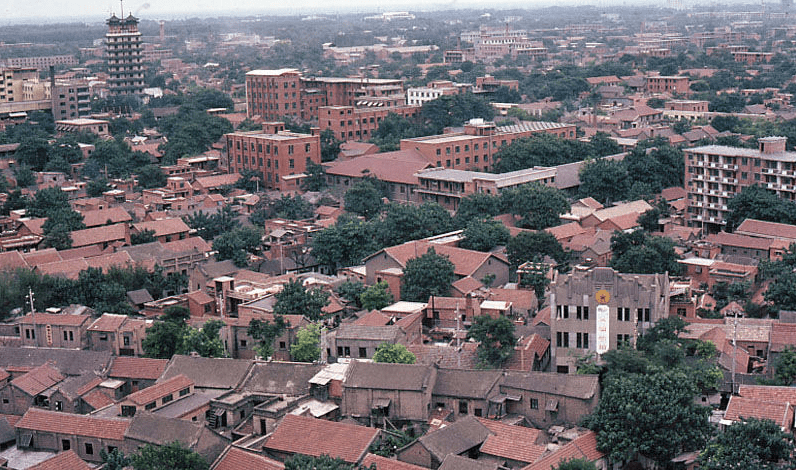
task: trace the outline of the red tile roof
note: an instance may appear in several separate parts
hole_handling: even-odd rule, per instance
[[[88,315],[68,314],[35,313],[36,314],[28,314],[20,320],[20,324],[34,324],[68,326],[80,326],[92,318]]]
[[[102,254],[102,247],[95,245],[91,245],[83,247],[69,249],[67,250],[60,250],[59,253],[62,259],[66,260],[84,258],[90,258],[88,257],[98,256]]]
[[[195,384],[186,375],[180,374],[170,379],[138,391],[127,396],[126,401],[131,401],[138,405],[145,405],[169,394],[172,394]]]
[[[544,229],[544,231],[553,235],[556,239],[560,241],[564,239],[570,239],[576,235],[581,234],[587,231],[587,229],[585,229],[577,222],[571,222],[559,226],[551,227]]]
[[[354,325],[367,326],[384,326],[389,324],[391,317],[380,312],[376,310],[374,310],[367,313],[353,322]]]
[[[261,455],[238,448],[231,445],[227,452],[224,454],[213,468],[213,470],[280,470],[284,469],[284,464]]]
[[[15,426],[18,421],[22,418],[22,416],[16,415],[4,414],[0,414],[0,419],[6,419],[6,420],[11,426]]]
[[[176,252],[196,251],[198,252],[205,253],[213,250],[210,244],[200,237],[189,237],[184,239],[161,243],[162,247],[168,250]]]
[[[746,219],[736,228],[735,233],[766,238],[783,238],[796,240],[796,225],[764,221],[753,219]]]
[[[705,241],[711,242],[721,246],[726,246],[739,247],[765,251],[767,257],[767,253],[772,243],[771,239],[755,237],[746,235],[741,235],[733,233],[719,232],[706,237]]]
[[[42,365],[31,370],[27,373],[11,381],[11,384],[23,391],[31,396],[35,396],[56,384],[62,381],[65,377],[48,363]]]
[[[81,258],[42,264],[36,267],[37,271],[43,275],[58,276],[62,276],[74,280],[78,279],[79,273],[84,270],[88,269],[89,266],[85,259]]]
[[[479,418],[479,421],[493,433],[486,440],[481,446],[480,451],[483,453],[525,463],[533,463],[546,451],[546,446],[535,444],[542,434],[540,430],[526,427],[510,425],[491,420]]]
[[[402,266],[405,266],[408,260],[421,256],[426,253],[429,248],[434,248],[437,254],[448,257],[455,267],[455,274],[462,277],[474,274],[479,267],[485,263],[488,259],[493,257],[499,260],[504,259],[492,253],[486,253],[443,245],[434,244],[424,241],[411,241],[406,243],[386,248],[366,258],[366,261],[371,258],[383,252],[387,253],[390,256]]]
[[[121,252],[111,253],[94,257],[84,258],[89,267],[100,268],[105,271],[113,266],[117,266],[130,265],[134,264],[134,260],[131,257],[128,252],[124,251],[119,251]]]
[[[87,329],[90,331],[116,332],[128,318],[126,315],[111,314],[105,313],[91,324]]]
[[[129,213],[120,206],[112,207],[111,208],[94,210],[88,210],[80,212],[83,216],[83,222],[87,228],[106,225],[110,222],[112,224],[132,221],[132,218]]]
[[[349,463],[358,463],[363,457],[379,432],[377,429],[351,424],[335,422],[288,414],[284,418],[273,433],[265,442],[263,447],[270,450],[293,454],[303,454],[311,456],[318,456],[326,454],[334,458],[340,458]]]
[[[788,403],[796,405],[796,387],[778,386],[748,385],[739,385],[739,395],[743,397],[763,401]]]
[[[110,419],[66,413],[49,411],[30,408],[16,425],[18,429],[32,430],[45,432],[116,440],[121,442],[130,423],[129,420]]]
[[[55,248],[50,248],[48,249],[38,250],[27,253],[23,253],[22,256],[27,264],[30,266],[34,266],[63,260],[59,253]]]
[[[101,409],[116,402],[103,392],[99,390],[94,390],[89,393],[81,397],[85,402],[95,410]]]
[[[122,240],[126,240],[128,228],[125,224],[116,224],[108,226],[90,228],[71,232],[72,246],[76,248],[96,244],[102,244]]]
[[[0,270],[12,270],[18,268],[23,268],[28,266],[21,254],[17,251],[8,251],[6,252],[0,252]]]
[[[164,219],[142,222],[133,224],[133,228],[140,232],[147,230],[151,230],[155,232],[156,237],[179,234],[182,233],[187,233],[190,229],[181,218],[172,218],[170,219]]]
[[[362,464],[363,467],[370,469],[371,465],[375,465],[376,470],[426,470],[425,467],[421,467],[408,463],[368,453],[364,458]]]
[[[521,470],[549,470],[557,466],[564,461],[572,459],[584,459],[593,462],[604,457],[604,454],[597,450],[596,434],[592,431],[588,431],[574,440],[566,444],[556,451],[525,467]]]
[[[773,421],[783,428],[791,429],[793,425],[794,411],[793,406],[786,402],[777,402],[765,401],[754,398],[748,398],[740,396],[731,396],[725,414],[724,419],[730,421],[739,421],[744,418],[749,418],[768,419]]]
[[[196,178],[195,183],[199,186],[206,189],[211,188],[216,188],[228,185],[234,185],[240,177],[240,175],[236,173],[227,174],[217,175],[205,177]]]
[[[134,357],[124,357],[120,356],[114,358],[108,376],[115,378],[127,378],[136,379],[155,380],[159,378],[162,374],[169,362],[167,359],[158,359]]]
[[[418,171],[434,166],[416,150],[398,150],[398,151],[366,155],[361,156],[348,160],[341,160],[330,164],[326,171],[328,175],[342,176],[360,179],[366,174],[391,183],[418,185],[418,179],[415,175]]]
[[[69,449],[69,451],[62,452],[38,464],[28,468],[28,470],[90,470],[94,468],[84,461],[73,451]]]
[[[771,338],[770,342],[772,351],[780,351],[789,346],[796,347],[796,324],[790,324],[777,322],[777,323],[772,324],[771,333]]]

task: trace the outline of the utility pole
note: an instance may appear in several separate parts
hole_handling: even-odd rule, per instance
[[[737,343],[736,336],[737,338],[738,315],[737,309],[734,313],[733,332],[733,349],[732,372],[732,388],[731,393],[735,395],[736,389],[736,370],[737,348]]]
[[[457,301],[456,308],[456,334],[455,332],[457,347],[457,364],[458,368],[461,368],[461,348],[459,332],[460,330],[460,316],[459,305]]]
[[[28,296],[30,304],[31,314],[33,321],[33,334],[35,341],[35,347],[39,348],[39,343],[38,338],[36,335],[37,326],[36,321],[34,303],[34,295],[30,286],[29,288],[29,292]]]

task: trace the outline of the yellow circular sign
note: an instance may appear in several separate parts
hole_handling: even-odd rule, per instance
[[[601,289],[596,292],[595,296],[596,300],[599,304],[605,304],[609,303],[610,299],[610,294],[607,290],[603,289]]]

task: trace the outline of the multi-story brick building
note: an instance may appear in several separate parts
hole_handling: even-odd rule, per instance
[[[109,76],[107,81],[110,95],[142,94],[144,86],[144,71],[141,40],[141,34],[138,29],[139,20],[131,14],[122,20],[114,15],[107,20],[108,28],[106,35],[106,51],[107,71]]]
[[[780,197],[791,200],[796,199],[796,152],[786,151],[786,137],[767,137],[759,139],[759,146],[758,150],[714,145],[685,149],[685,187],[688,193],[686,217],[687,224],[692,227],[700,227],[709,232],[718,232],[725,225],[728,212],[728,202],[745,187],[756,184],[774,192]]]
[[[323,106],[355,106],[358,100],[364,96],[381,97],[392,95],[403,91],[403,81],[394,79],[348,78],[314,77],[305,79],[297,69],[278,69],[276,70],[254,70],[246,74],[247,113],[249,117],[257,115],[269,120],[277,120],[284,117],[305,121],[317,119],[319,108]]]
[[[408,88],[406,92],[407,105],[421,105],[426,102],[431,101],[445,95],[455,95],[469,91],[473,88],[471,84],[456,83],[448,80],[439,80],[430,82],[425,87],[416,87]]]
[[[50,92],[52,99],[52,112],[55,120],[59,120],[74,119],[88,116],[91,112],[91,97],[90,88],[87,80],[71,80],[69,81],[56,81]]]
[[[34,82],[38,83],[39,77],[38,71],[34,68],[30,67],[24,68],[16,67],[0,68],[0,102],[15,102],[24,101],[24,85],[28,82]]]
[[[606,267],[598,267],[585,271],[576,269],[567,274],[557,274],[550,286],[550,299],[551,363],[559,373],[574,373],[576,359],[591,353],[602,354],[624,343],[635,345],[636,338],[662,318],[667,317],[669,310],[669,279],[667,274],[623,274]]]
[[[685,76],[650,76],[646,78],[646,87],[648,93],[664,93],[689,94],[689,79]]]
[[[225,135],[228,166],[231,172],[239,172],[244,169],[261,172],[267,190],[294,190],[300,188],[300,180],[304,177],[309,161],[320,165],[320,136],[284,131],[284,123],[265,123],[263,131],[236,132]]]
[[[494,122],[486,122],[481,119],[474,119],[465,125],[463,131],[423,137],[405,139],[401,140],[401,150],[417,150],[434,166],[464,170],[488,170],[494,163],[494,157],[501,147],[510,144],[519,139],[542,133],[547,133],[563,138],[574,139],[576,135],[575,125],[550,122],[525,122],[515,125],[497,127]]]
[[[362,108],[351,106],[320,106],[318,123],[321,131],[329,129],[334,133],[334,137],[344,141],[352,140],[359,141],[365,141],[370,139],[373,133],[379,126],[382,120],[392,113],[405,118],[414,119],[418,116],[421,106],[411,106],[367,107]]]

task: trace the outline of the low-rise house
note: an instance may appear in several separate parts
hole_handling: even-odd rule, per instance
[[[547,470],[554,468],[567,461],[574,459],[581,459],[586,460],[595,464],[597,470],[607,470],[610,468],[608,464],[607,457],[597,449],[597,445],[596,434],[592,431],[587,431],[568,443],[556,450],[544,456],[535,462],[523,468],[522,470]]]
[[[180,355],[174,355],[170,361],[158,382],[166,381],[179,375],[185,375],[194,383],[194,387],[198,390],[229,390],[238,388],[249,374],[254,362],[250,360],[221,358],[209,358]]]
[[[731,396],[723,418],[720,423],[726,426],[751,418],[770,420],[777,424],[784,432],[792,432],[794,425],[794,405],[786,401],[771,401],[734,395]]]
[[[168,359],[160,359],[136,357],[114,357],[113,362],[108,373],[108,377],[112,379],[123,381],[122,394],[127,395],[154,385],[169,363]]]
[[[64,376],[77,376],[89,372],[105,373],[109,368],[111,361],[111,353],[105,352],[52,348],[34,348],[0,347],[0,369],[10,372],[12,379],[48,362]]]
[[[16,423],[17,447],[25,450],[59,452],[63,451],[74,450],[81,459],[91,462],[102,462],[100,451],[110,452],[116,449],[123,449],[125,434],[130,424],[130,420],[116,419],[110,419],[41,410],[33,408],[27,411],[23,417]]]
[[[164,219],[151,221],[141,222],[133,224],[133,229],[136,233],[140,233],[148,231],[154,232],[154,236],[159,242],[164,243],[186,239],[190,229],[180,218],[173,218],[171,219]]]
[[[371,359],[380,345],[385,344],[406,344],[406,334],[400,326],[396,325],[373,326],[365,325],[358,325],[349,323],[340,325],[337,330],[333,332],[333,348],[331,352],[337,357],[353,357],[361,359]]]
[[[439,470],[499,470],[500,466],[499,463],[479,460],[453,454],[448,454],[439,467]]]
[[[264,470],[284,470],[284,465],[280,462],[266,457],[257,453],[251,452],[235,446],[229,446],[219,458],[210,467],[211,470],[247,470],[251,469]]]
[[[19,323],[20,327],[20,337],[24,346],[39,346],[74,349],[84,349],[87,345],[87,329],[91,321],[90,315],[78,314],[63,314],[33,313],[22,318]]]
[[[502,415],[502,412],[522,415],[537,427],[543,428],[552,424],[577,423],[582,416],[592,413],[598,404],[600,392],[598,375],[579,375],[542,372],[518,372],[508,371],[499,385],[500,394],[491,399],[494,413],[490,410],[490,414]]]
[[[130,230],[128,225],[123,223],[106,226],[96,227],[72,231],[71,234],[72,244],[72,248],[77,248],[95,245],[99,246],[103,250],[111,246],[118,247],[130,244]]]
[[[22,415],[31,407],[50,408],[50,399],[58,383],[62,382],[65,378],[53,365],[48,363],[35,368],[13,380],[0,390],[0,396],[3,400],[0,404],[0,413]]]
[[[466,456],[474,458],[478,456],[479,448],[487,439],[493,433],[475,417],[467,417],[430,432],[408,445],[398,450],[397,455],[398,460],[427,468],[438,469],[448,455]]]
[[[279,460],[284,460],[292,455],[299,454],[317,457],[323,455],[328,455],[333,458],[339,458],[350,464],[359,464],[364,458],[370,446],[377,438],[379,434],[378,429],[345,423],[328,421],[307,417],[288,414],[263,444],[265,454]]]
[[[369,468],[373,465],[375,465],[377,470],[425,470],[424,467],[420,467],[415,465],[384,457],[374,454],[368,453],[363,460],[362,464],[365,468]]]
[[[80,213],[83,217],[83,222],[86,227],[87,228],[124,223],[129,223],[133,220],[128,212],[123,208],[118,206],[102,209],[80,211]]]
[[[133,318],[125,315],[108,314],[106,313],[92,323],[87,330],[87,348],[97,351],[108,351],[117,356],[132,356],[144,354],[142,343],[146,335],[146,329],[152,325],[154,321]]]
[[[164,273],[177,273],[188,274],[198,265],[207,261],[212,250],[212,246],[200,237],[189,237],[184,239],[179,239],[164,243],[159,241],[126,247],[119,249],[127,252],[136,264],[152,268],[156,265],[162,267]],[[203,285],[195,289],[204,289]]]
[[[438,369],[436,380],[432,393],[432,401],[434,409],[446,409],[451,411],[453,417],[462,417],[466,416],[487,417],[489,408],[489,400],[498,394],[498,384],[502,377],[502,372],[498,370],[472,370],[450,369]]]
[[[387,418],[393,423],[401,421],[414,422],[426,422],[429,416],[432,392],[436,381],[437,371],[436,366],[378,363],[353,361],[348,368],[343,385],[343,397],[341,409],[343,415],[368,424],[381,421],[382,417]]]
[[[546,449],[545,443],[546,439],[544,432],[538,429],[531,428],[518,425],[511,425],[488,419],[479,419],[480,423],[487,427],[492,434],[485,441],[479,449],[480,453],[479,461],[496,463],[509,468],[518,468],[536,461],[545,453]]]
[[[177,399],[190,395],[193,391],[194,383],[187,377],[183,375],[179,375],[172,378],[130,394],[123,401],[119,403],[119,414],[122,416],[135,416],[138,412],[145,411],[153,411]]]
[[[124,453],[130,453],[147,444],[162,446],[177,441],[184,447],[199,454],[208,462],[214,462],[231,443],[230,439],[217,433],[201,424],[179,419],[167,418],[145,413],[133,418],[124,432]]]

